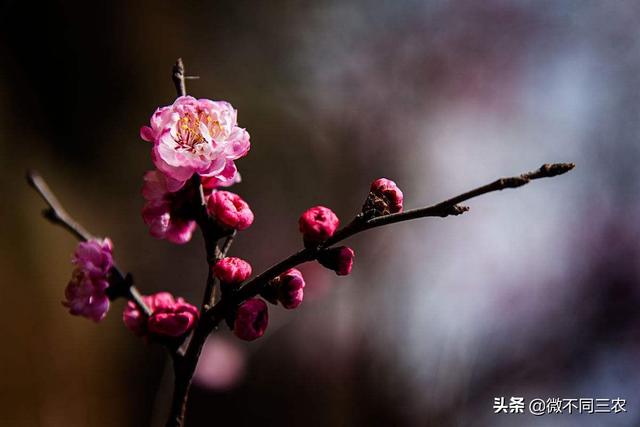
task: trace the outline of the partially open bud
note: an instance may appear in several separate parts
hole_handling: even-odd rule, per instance
[[[76,267],[72,273],[72,277],[65,290],[65,300],[62,304],[69,309],[70,314],[83,316],[98,322],[105,318],[110,305],[106,291],[109,286],[110,271],[113,266],[112,244],[109,238],[103,240],[95,239],[79,243],[74,254],[72,262]]]
[[[221,283],[228,284],[239,284],[246,280],[252,274],[252,268],[250,264],[241,258],[233,257],[227,257],[218,261],[213,268],[214,274],[220,281]]]
[[[305,282],[302,274],[298,269],[292,268],[275,278],[263,291],[262,296],[270,302],[275,304],[279,301],[285,309],[296,309],[303,301]]]
[[[303,238],[306,245],[311,245],[319,243],[327,239],[333,235],[339,226],[339,219],[332,210],[323,206],[315,206],[303,213],[299,219],[299,229],[303,234]]]
[[[143,296],[143,301],[151,310],[152,314],[147,318],[132,301],[128,302],[123,313],[123,320],[126,327],[139,336],[144,336],[150,334],[167,337],[178,337],[184,335],[194,327],[199,317],[199,312],[196,307],[186,302],[181,298],[174,299],[173,295],[167,292],[162,292],[147,296]]]
[[[209,197],[207,203],[207,208],[209,215],[215,218],[218,223],[224,227],[239,230],[243,230],[249,227],[254,222],[254,215],[249,206],[239,195],[231,192],[218,190],[213,192]]]
[[[318,262],[325,267],[334,271],[338,275],[347,275],[351,273],[355,254],[351,248],[342,245],[341,247],[333,248],[321,252],[318,258]]]
[[[403,194],[394,181],[384,178],[380,178],[371,183],[370,192],[365,202],[362,210],[365,215],[373,217],[397,213],[403,211]]]
[[[254,340],[263,336],[268,324],[268,309],[266,303],[262,300],[257,298],[253,298],[246,301],[238,307],[235,318],[233,332],[237,337],[243,340],[250,341]]]

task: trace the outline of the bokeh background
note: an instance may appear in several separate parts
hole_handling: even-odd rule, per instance
[[[199,302],[206,273],[200,235],[183,247],[150,238],[140,216],[142,174],[151,167],[148,145],[137,134],[157,106],[171,103],[176,94],[169,77],[171,64],[182,55],[188,72],[202,77],[187,86],[193,96],[229,100],[239,111],[239,124],[251,131],[251,154],[238,163],[244,179],[236,188],[256,212],[256,223],[236,240],[231,253],[249,259],[257,272],[300,247],[296,219],[309,205],[330,205],[345,221],[357,212],[373,178],[394,178],[405,192],[407,208],[430,204],[497,178],[533,169],[548,161],[574,161],[578,166],[572,174],[472,200],[470,213],[456,218],[419,220],[369,232],[350,241],[358,256],[353,274],[341,279],[315,265],[302,266],[308,282],[305,303],[293,312],[271,307],[271,325],[263,339],[244,344],[223,329],[208,343],[196,380],[187,417],[188,426],[233,425],[324,426],[640,426],[640,314],[640,168],[640,6],[634,1],[367,1],[361,0],[284,1],[22,2],[0,2],[0,167],[1,171],[0,244],[2,350],[0,354],[0,426],[163,426],[170,395],[171,373],[161,347],[144,344],[121,326],[121,300],[101,325],[67,315],[60,303],[71,270],[72,236],[41,219],[42,202],[23,180],[26,168],[40,170],[72,214],[96,234],[112,236],[119,265],[134,274],[143,292],[169,290]],[[493,415],[493,398],[497,397],[626,398],[628,413],[615,415]]]

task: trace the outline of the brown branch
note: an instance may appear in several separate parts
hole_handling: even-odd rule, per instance
[[[178,58],[172,69],[172,80],[175,86],[177,95],[178,97],[186,95],[185,72],[184,65],[182,58]]]
[[[69,215],[47,184],[43,177],[35,171],[28,171],[26,177],[29,184],[43,199],[49,207],[43,211],[44,217],[52,223],[61,226],[81,241],[88,241],[96,238],[89,232],[78,222]],[[112,300],[118,297],[124,297],[134,302],[146,315],[150,315],[151,311],[144,302],[138,290],[133,284],[131,275],[125,275],[115,264],[111,271],[110,285],[106,293]]]
[[[576,166],[572,163],[543,164],[538,170],[514,177],[502,178],[490,183],[431,206],[373,218],[365,221],[360,214],[349,224],[337,232],[330,238],[316,247],[303,249],[269,268],[249,281],[233,296],[231,301],[222,300],[208,311],[206,315],[212,318],[213,324],[216,325],[225,318],[234,307],[246,300],[259,294],[269,281],[293,267],[302,263],[315,260],[320,252],[358,233],[374,228],[419,218],[432,217],[446,217],[450,215],[459,215],[467,211],[468,207],[459,205],[459,203],[484,194],[509,188],[516,188],[524,185],[535,179],[552,177],[566,173]]]

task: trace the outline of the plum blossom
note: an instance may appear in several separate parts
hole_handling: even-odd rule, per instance
[[[213,192],[209,197],[207,203],[208,214],[215,218],[218,223],[225,227],[238,230],[243,230],[247,228],[253,223],[254,215],[249,206],[239,195],[231,192],[218,190]]]
[[[191,216],[189,208],[191,201],[186,188],[175,192],[171,192],[172,185],[175,181],[157,171],[149,171],[145,173],[142,194],[146,201],[142,211],[142,217],[152,236],[160,239],[164,239],[177,244],[183,244],[189,241],[196,227],[196,222]]]
[[[126,327],[139,336],[143,336],[150,333],[161,336],[176,337],[182,336],[194,327],[199,316],[199,312],[196,307],[186,302],[181,298],[175,299],[169,292],[161,292],[147,296],[143,296],[143,301],[151,310],[152,314],[147,318],[133,302],[129,301],[123,313],[123,321]]]
[[[73,272],[72,277],[65,290],[65,300],[61,303],[69,309],[70,314],[84,316],[97,322],[102,320],[107,314],[109,307],[109,299],[105,292],[109,285],[108,279],[113,265],[112,251],[113,247],[110,239],[101,240],[95,239],[78,244],[72,262],[76,266]]]
[[[250,137],[246,130],[237,126],[237,111],[226,101],[213,101],[206,99],[196,99],[190,96],[183,96],[176,99],[172,105],[158,108],[151,118],[149,126],[143,126],[139,132],[142,139],[153,143],[152,159],[157,169],[175,181],[183,184],[195,173],[205,177],[215,177],[224,183],[235,180],[236,171],[233,162],[246,155],[250,148]]]

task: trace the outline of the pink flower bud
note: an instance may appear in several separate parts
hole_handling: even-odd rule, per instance
[[[351,273],[355,254],[351,248],[342,245],[341,247],[333,248],[321,252],[318,258],[320,264],[327,268],[335,271],[337,275],[347,275]]]
[[[292,268],[279,276],[275,281],[274,285],[277,286],[277,293],[278,299],[284,308],[289,309],[293,309],[298,307],[302,303],[304,294],[303,290],[305,286],[305,282],[301,272],[294,268]]]
[[[339,226],[339,220],[333,211],[323,206],[316,206],[309,209],[300,216],[299,223],[299,228],[303,235],[304,242],[310,244],[319,243],[327,239],[333,235]]]
[[[369,195],[363,207],[363,212],[370,213],[375,216],[384,215],[401,212],[403,209],[403,194],[394,181],[384,178],[380,178],[372,182]]]
[[[214,191],[208,199],[207,205],[208,213],[217,220],[220,225],[233,229],[242,230],[246,229],[253,223],[254,215],[249,206],[241,197],[234,193],[226,191]]]
[[[61,303],[69,309],[70,314],[84,316],[97,322],[102,320],[106,315],[110,305],[108,297],[105,292],[109,285],[109,276],[113,266],[112,247],[112,242],[108,238],[103,240],[93,240],[79,243],[73,257],[72,263],[76,265],[72,277],[65,290],[66,300]]]
[[[178,337],[183,335],[194,327],[199,317],[199,312],[196,307],[186,302],[181,298],[175,299],[169,292],[161,292],[153,295],[143,297],[144,302],[151,309],[152,315],[147,318],[132,301],[129,301],[123,313],[123,320],[126,327],[139,336],[143,336],[151,333],[159,336]]]
[[[262,300],[257,298],[253,298],[246,301],[238,307],[234,323],[233,333],[242,340],[251,341],[263,336],[268,324],[268,309],[266,303]]]
[[[250,264],[242,259],[235,257],[227,257],[218,261],[213,268],[214,274],[222,283],[229,284],[238,284],[246,280],[252,274],[252,268]]]

